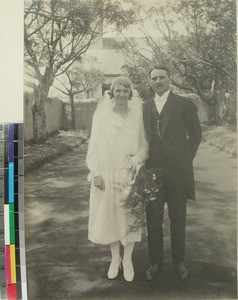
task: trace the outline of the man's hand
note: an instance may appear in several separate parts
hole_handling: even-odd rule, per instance
[[[99,176],[95,176],[93,180],[94,182],[94,186],[99,188],[101,190],[105,190],[105,184],[103,179],[101,175],[97,175]]]

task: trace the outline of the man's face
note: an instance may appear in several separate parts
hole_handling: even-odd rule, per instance
[[[164,92],[166,92],[169,88],[170,81],[169,78],[167,71],[162,69],[153,69],[150,75],[150,84],[154,91],[160,96],[162,96]]]

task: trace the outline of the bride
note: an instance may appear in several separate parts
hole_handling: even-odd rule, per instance
[[[107,274],[109,279],[113,279],[117,277],[122,262],[124,279],[129,282],[133,280],[134,276],[134,271],[131,257],[135,243],[141,241],[141,232],[140,228],[137,232],[130,232],[129,227],[133,222],[133,218],[122,205],[122,201],[125,196],[125,190],[116,188],[119,185],[132,180],[130,170],[133,168],[138,169],[148,157],[148,145],[145,136],[142,113],[141,103],[138,97],[133,96],[133,86],[130,80],[125,77],[118,77],[113,82],[107,96],[99,103],[93,117],[93,121],[86,162],[90,172],[88,177],[91,182],[88,237],[90,241],[100,244],[109,245],[112,257],[109,269]],[[120,255],[120,242],[124,249],[123,260]]]

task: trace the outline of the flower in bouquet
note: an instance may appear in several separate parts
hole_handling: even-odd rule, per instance
[[[129,232],[135,232],[139,230],[146,225],[145,215],[145,211],[147,204],[151,201],[155,201],[158,195],[157,195],[161,187],[160,175],[160,171],[157,169],[147,169],[144,167],[140,167],[139,170],[132,167],[128,169],[131,173],[129,177],[133,179],[129,182],[125,182],[121,186],[122,196],[121,200],[122,206],[125,210],[125,213],[132,217],[133,222],[130,226]]]

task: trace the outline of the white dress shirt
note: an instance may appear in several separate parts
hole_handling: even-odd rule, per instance
[[[162,113],[161,112],[167,100],[168,96],[170,92],[170,90],[169,90],[165,92],[164,93],[162,96],[160,96],[157,94],[156,94],[154,99],[158,113]]]

